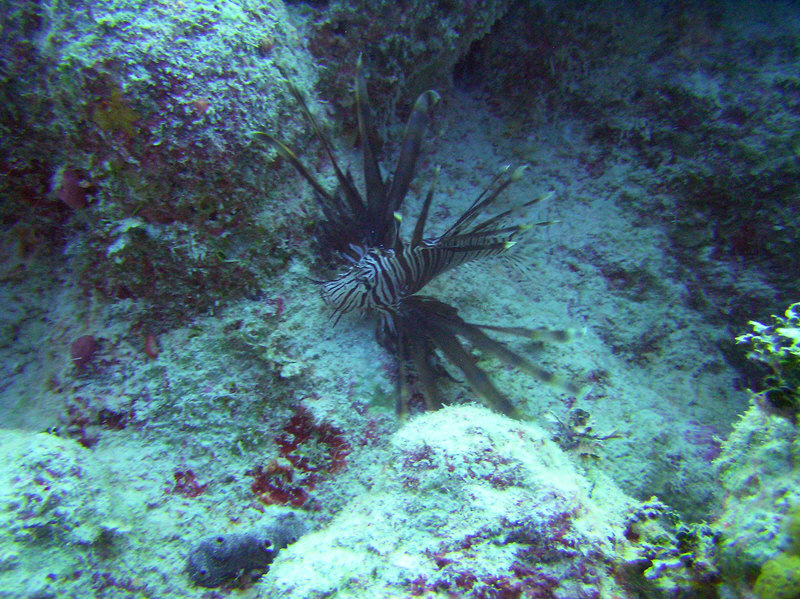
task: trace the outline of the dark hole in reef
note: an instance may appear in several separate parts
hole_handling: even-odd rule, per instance
[[[484,76],[481,65],[484,54],[484,48],[481,40],[476,40],[471,44],[469,49],[465,55],[456,63],[453,69],[453,82],[455,87],[462,91],[468,91],[477,89],[482,86]]]
[[[115,412],[106,408],[102,408],[98,413],[97,421],[99,425],[106,429],[117,430],[123,430],[130,418],[131,414],[128,412]]]
[[[327,9],[329,5],[329,0],[285,0],[285,3],[289,5],[295,5],[304,4],[313,8],[318,9]]]

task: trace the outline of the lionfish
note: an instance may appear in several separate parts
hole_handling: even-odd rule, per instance
[[[331,145],[311,113],[301,93],[290,83],[289,88],[329,158],[339,185],[332,192],[324,188],[286,145],[268,134],[262,133],[281,157],[290,163],[311,186],[324,217],[317,227],[316,236],[321,252],[351,264],[339,277],[320,283],[324,302],[333,309],[334,327],[344,313],[353,311],[378,313],[377,336],[382,345],[397,355],[399,361],[397,412],[404,418],[416,391],[422,397],[425,409],[432,410],[442,406],[435,378],[448,374],[437,359],[436,351],[459,369],[475,392],[493,409],[512,416],[520,415],[514,405],[498,390],[460,339],[466,340],[472,347],[551,385],[576,395],[579,386],[534,364],[483,332],[492,331],[543,341],[567,341],[572,335],[571,331],[497,326],[469,323],[459,317],[456,308],[434,298],[417,294],[424,286],[441,273],[473,260],[502,254],[515,244],[515,238],[534,225],[508,223],[510,215],[543,199],[538,198],[483,220],[477,219],[508,186],[520,178],[526,166],[500,171],[471,205],[441,236],[425,238],[424,227],[433,200],[437,169],[408,242],[401,239],[399,210],[408,192],[431,111],[441,97],[431,89],[420,94],[409,116],[396,166],[390,178],[382,175],[376,152],[377,138],[371,119],[361,56],[356,65],[355,93],[358,130],[363,158],[364,197],[358,190],[349,171],[344,173],[339,166]]]

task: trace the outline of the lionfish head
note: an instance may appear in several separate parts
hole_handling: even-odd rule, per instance
[[[336,323],[344,313],[357,310],[362,314],[372,311],[393,311],[399,298],[396,292],[400,290],[392,288],[389,294],[380,292],[388,285],[393,287],[391,279],[385,272],[386,262],[394,259],[394,251],[377,248],[371,248],[363,251],[360,260],[333,280],[322,283],[321,294],[324,301],[333,311],[332,315]]]

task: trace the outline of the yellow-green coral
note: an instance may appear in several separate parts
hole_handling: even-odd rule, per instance
[[[760,394],[773,408],[794,420],[800,412],[800,303],[794,303],[786,311],[784,317],[772,315],[776,324],[766,325],[753,321],[749,322],[754,332],[736,337],[737,343],[749,345],[748,357],[768,365],[773,372],[764,381],[766,388]]]
[[[791,540],[792,545],[791,546],[790,552],[797,555],[800,555],[800,503],[790,508],[786,516],[786,531]]]
[[[764,563],[753,590],[760,599],[800,599],[800,554],[800,512],[800,505],[795,505],[788,511],[786,521],[786,529],[792,543],[790,550],[782,553]]]
[[[115,87],[111,89],[109,98],[96,106],[92,113],[92,119],[102,130],[112,133],[123,132],[129,136],[133,136],[136,132],[135,123],[141,117],[138,113],[131,109],[123,96],[122,92],[119,88]]]
[[[800,599],[800,557],[786,553],[782,553],[764,564],[754,587],[755,594],[761,599]]]

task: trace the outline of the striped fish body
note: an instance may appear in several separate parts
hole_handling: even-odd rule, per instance
[[[335,279],[322,284],[322,298],[332,308],[337,318],[342,314],[356,310],[362,313],[371,310],[395,313],[402,300],[418,292],[435,277],[450,269],[475,259],[497,255],[505,251],[513,243],[508,240],[491,239],[479,244],[467,244],[450,242],[445,238],[432,241],[425,241],[414,247],[403,243],[399,251],[374,248],[360,250],[361,260]]]
[[[504,363],[577,396],[583,393],[576,384],[544,370],[487,335],[484,329],[531,339],[543,339],[543,330],[468,323],[459,317],[456,308],[430,297],[417,295],[436,275],[475,259],[499,255],[512,246],[517,235],[536,225],[549,225],[549,221],[519,225],[513,223],[523,210],[553,194],[539,197],[488,216],[489,209],[507,187],[521,178],[526,166],[502,168],[449,228],[437,238],[425,238],[425,225],[433,200],[439,169],[435,171],[409,240],[400,239],[401,208],[411,185],[429,115],[441,97],[431,89],[419,95],[409,116],[395,169],[385,178],[378,161],[376,130],[372,124],[361,57],[356,64],[355,99],[360,144],[362,149],[364,192],[357,188],[351,175],[339,166],[333,150],[298,89],[290,84],[289,89],[315,132],[339,182],[336,192],[326,189],[287,146],[267,132],[257,132],[310,184],[323,215],[315,235],[324,260],[346,259],[351,266],[332,281],[320,282],[323,300],[331,307],[334,325],[345,312],[378,311],[379,317],[378,341],[398,357],[398,414],[405,416],[418,391],[427,409],[437,409],[443,405],[436,388],[436,378],[449,376],[439,361],[440,357],[454,365],[489,406],[508,415],[517,416],[516,407],[494,387],[486,373],[477,365],[471,350],[495,356]],[[562,331],[557,338],[564,339],[570,335]]]

